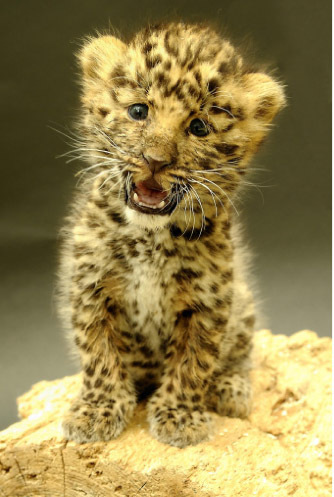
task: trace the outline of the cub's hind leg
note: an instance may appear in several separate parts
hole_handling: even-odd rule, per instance
[[[236,417],[243,418],[247,417],[250,412],[251,406],[251,387],[247,373],[241,373],[240,372],[232,374],[217,373],[214,378],[213,382],[208,392],[207,399],[207,405],[209,410],[212,410],[223,416]]]
[[[219,369],[215,370],[213,374],[207,396],[207,405],[209,409],[215,411],[219,414],[231,417],[238,417],[243,418],[247,417],[251,409],[251,388],[249,376],[250,362],[250,355],[252,344],[252,339],[254,318],[246,317],[238,323],[238,331],[231,331],[235,337],[235,342]]]

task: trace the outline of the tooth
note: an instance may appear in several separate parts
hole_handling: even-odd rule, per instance
[[[134,192],[133,198],[135,202],[139,202],[139,198],[137,194],[137,193]]]
[[[157,208],[160,208],[164,207],[165,203],[164,199],[163,201],[160,202],[157,206]]]

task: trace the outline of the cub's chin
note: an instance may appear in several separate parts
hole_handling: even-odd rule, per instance
[[[171,222],[171,214],[161,215],[152,214],[148,213],[141,212],[133,208],[126,204],[125,211],[125,215],[128,222],[141,228],[146,229],[151,231],[156,230],[160,230],[168,226]]]

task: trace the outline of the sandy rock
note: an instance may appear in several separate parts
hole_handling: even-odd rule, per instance
[[[59,427],[61,415],[77,392],[80,381],[79,375],[50,382],[41,381],[17,400],[21,420],[0,433],[0,497],[112,497],[196,497],[273,497],[331,497],[331,339],[319,338],[311,331],[301,331],[290,337],[270,334],[266,329],[255,334],[253,382],[253,410],[248,420],[231,419],[214,415],[211,439],[196,446],[181,449],[162,444],[149,435],[145,414],[145,405],[140,405],[132,422],[118,439],[105,443],[77,444],[63,440]]]

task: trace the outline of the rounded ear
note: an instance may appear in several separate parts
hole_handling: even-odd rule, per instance
[[[115,66],[124,53],[126,46],[122,41],[112,36],[106,35],[104,36],[100,36],[96,38],[90,38],[83,46],[77,55],[79,61],[83,72],[84,78],[90,79],[91,78],[97,78],[106,79],[110,73],[111,69]]]
[[[249,94],[249,100],[252,105],[254,118],[261,121],[266,124],[269,124],[275,116],[286,104],[286,99],[284,93],[284,86],[266,74],[260,73],[249,73],[243,76],[243,83],[244,87]]]

